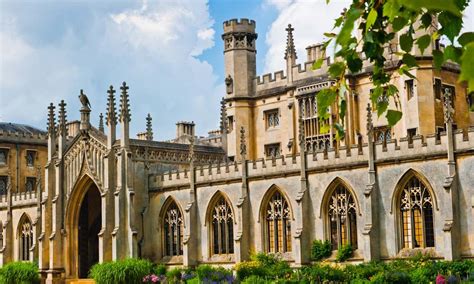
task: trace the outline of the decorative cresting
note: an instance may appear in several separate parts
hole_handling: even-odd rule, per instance
[[[146,140],[149,141],[153,141],[153,133],[152,122],[152,118],[150,113],[148,113],[146,119]]]
[[[130,106],[128,90],[129,88],[126,84],[126,82],[123,82],[121,88],[120,86],[121,91],[120,102],[120,107],[119,120],[122,122],[126,122],[124,121],[131,122]]]
[[[115,95],[114,95],[116,91],[114,90],[112,85],[110,85],[109,90],[106,92],[108,93],[107,104],[106,121],[107,125],[116,125],[117,123],[116,103],[115,102]]]
[[[348,189],[342,185],[338,185],[333,192],[328,201],[328,224],[330,236],[330,239],[333,250],[337,249],[343,245],[350,244],[353,248],[357,248],[357,206],[354,198]]]
[[[286,46],[285,55],[284,59],[286,60],[291,57],[293,59],[297,59],[296,51],[294,42],[293,33],[294,29],[291,24],[288,24],[288,27],[286,28],[287,34],[287,42]]]
[[[275,190],[275,191],[266,205],[265,214],[265,223],[267,252],[282,252],[280,253],[290,252],[292,248],[291,237],[291,211],[287,200],[279,190]]]
[[[433,207],[433,201],[430,192],[422,181],[415,176],[412,176],[403,187],[400,198],[400,218],[401,238],[402,248],[434,247]]]
[[[215,202],[212,211],[210,223],[211,223],[211,230],[212,236],[211,242],[212,254],[230,254],[234,253],[234,230],[233,226],[234,220],[234,215],[232,209],[227,201],[220,193],[219,196]]]
[[[79,178],[85,173],[89,174],[96,183],[101,188],[104,183],[105,177],[105,170],[104,157],[106,157],[107,149],[106,145],[96,139],[91,134],[90,139],[77,141],[66,153],[64,163],[65,177],[65,181],[67,196],[69,196]]]
[[[32,224],[30,219],[27,215],[23,215],[19,224],[18,232],[19,246],[19,260],[24,261],[29,261],[33,260],[29,257],[31,256],[30,251],[33,245],[33,231]]]
[[[230,32],[226,32],[221,36],[224,41],[224,52],[231,50],[239,49],[243,49],[255,52],[255,41],[258,37],[256,33],[254,33],[255,29],[255,21],[246,19],[242,19],[240,23],[236,20],[231,20],[224,22],[224,31],[231,29],[234,31]]]
[[[174,256],[183,255],[183,246],[184,222],[182,214],[175,201],[172,201],[167,207],[163,217],[163,256]]]

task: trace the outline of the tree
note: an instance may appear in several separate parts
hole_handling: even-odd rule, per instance
[[[416,57],[411,54],[412,47],[416,45],[423,54],[432,41],[445,37],[449,42],[443,51],[439,50],[433,50],[432,55],[434,66],[438,69],[449,60],[459,64],[461,69],[460,80],[468,83],[469,92],[474,92],[474,32],[470,31],[460,35],[463,23],[462,15],[470,0],[353,0],[352,4],[335,20],[334,29],[340,29],[339,33],[324,33],[328,39],[323,45],[326,50],[330,43],[335,43],[335,59],[328,69],[329,75],[336,80],[336,84],[329,88],[321,91],[317,96],[318,110],[320,117],[329,118],[328,107],[336,103],[339,105],[339,120],[334,125],[340,139],[344,134],[343,124],[346,111],[346,103],[344,95],[349,88],[347,84],[347,75],[362,71],[363,62],[361,58],[362,53],[373,66],[371,77],[374,87],[371,97],[372,103],[375,107],[379,116],[385,115],[390,126],[395,125],[401,118],[400,103],[397,86],[391,84],[392,72],[386,68],[387,59],[383,55],[384,48],[398,35],[401,52],[396,53],[401,57],[401,64],[396,72],[417,79],[409,72],[418,66]],[[324,59],[321,58],[314,62],[313,69],[320,69]],[[389,99],[394,101],[395,109],[389,109]],[[385,95],[388,99],[378,99]],[[429,32],[433,27],[436,32]]]

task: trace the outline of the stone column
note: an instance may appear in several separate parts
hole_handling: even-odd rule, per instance
[[[242,160],[242,177],[241,188],[237,204],[237,226],[236,233],[234,237],[234,250],[235,262],[240,262],[248,259],[249,255],[248,254],[250,250],[249,221],[251,217],[249,213],[250,206],[248,196],[248,183],[247,176],[248,178],[247,155],[247,149],[245,131],[244,127],[241,127],[240,132],[240,153]]]
[[[183,245],[183,266],[188,267],[193,266],[197,264],[198,238],[198,229],[195,222],[192,221],[199,217],[197,215],[196,190],[195,185],[194,150],[194,138],[192,135],[190,139],[189,153],[190,177],[189,201],[185,209],[184,216],[185,214],[185,224],[186,226],[184,234]]]

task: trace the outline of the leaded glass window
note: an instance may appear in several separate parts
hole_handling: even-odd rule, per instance
[[[401,222],[402,244],[403,249],[404,248],[434,247],[433,209],[433,203],[432,198],[426,186],[416,177],[412,177],[405,185],[401,193],[400,202],[400,218]]]
[[[175,202],[172,202],[167,208],[164,216],[163,225],[163,232],[164,256],[175,256],[183,254],[183,243],[184,223],[183,219],[182,214]]]
[[[289,204],[285,198],[279,191],[275,191],[266,206],[266,233],[267,252],[291,252],[291,225]]]
[[[27,177],[26,182],[26,190],[27,192],[31,192],[35,190],[34,189],[36,182],[36,178],[34,177]]]
[[[0,165],[6,165],[7,161],[7,155],[8,151],[5,149],[0,149]]]
[[[20,255],[19,253],[20,260],[25,261],[30,261],[30,250],[33,244],[33,232],[31,223],[30,219],[26,217],[23,222],[18,226],[20,226],[19,230],[20,246]]]
[[[212,222],[212,250],[213,254],[230,254],[234,252],[234,244],[233,240],[234,236],[233,227],[233,222],[234,218],[232,210],[230,206],[224,197],[220,196],[216,202],[212,211],[212,216],[211,214]]]
[[[350,244],[353,248],[357,248],[357,222],[356,205],[353,195],[343,186],[338,186],[331,195],[328,205],[328,215],[330,234],[330,239],[333,250],[337,249],[343,245]]]
[[[28,168],[29,167],[33,167],[34,165],[35,156],[35,152],[33,151],[27,151],[26,160]]]

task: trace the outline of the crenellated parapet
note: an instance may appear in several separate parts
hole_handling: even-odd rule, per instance
[[[255,21],[247,19],[231,19],[223,23],[224,29],[224,34],[221,36],[224,41],[224,52],[235,50],[242,49],[255,52],[256,50],[255,41],[258,36],[255,32],[256,25]]]
[[[420,160],[446,158],[447,137],[444,132],[439,137],[433,136],[424,137],[420,135],[412,138],[393,139],[386,144],[379,142],[375,143],[375,164],[411,162],[415,160]],[[368,145],[365,143],[360,145],[354,145],[349,148],[343,146],[338,149],[331,148],[326,150],[306,153],[308,173],[315,172],[335,171],[350,168],[368,168]],[[269,159],[261,159],[254,161],[247,161],[248,179],[266,179],[279,176],[286,176],[299,175],[302,161],[296,156],[287,155]],[[242,176],[242,163],[224,163],[220,162],[196,167],[195,173],[197,185],[214,184],[234,182],[241,182]],[[184,171],[174,171],[152,176],[150,183],[150,190],[168,190],[189,187],[190,173],[185,169]],[[455,152],[459,155],[474,152],[474,128],[470,128],[468,132],[456,131],[453,138],[456,146]]]
[[[45,145],[47,144],[48,134],[46,133],[28,133],[17,131],[5,131],[2,129],[0,129],[0,139],[5,142],[28,142],[28,143]]]

